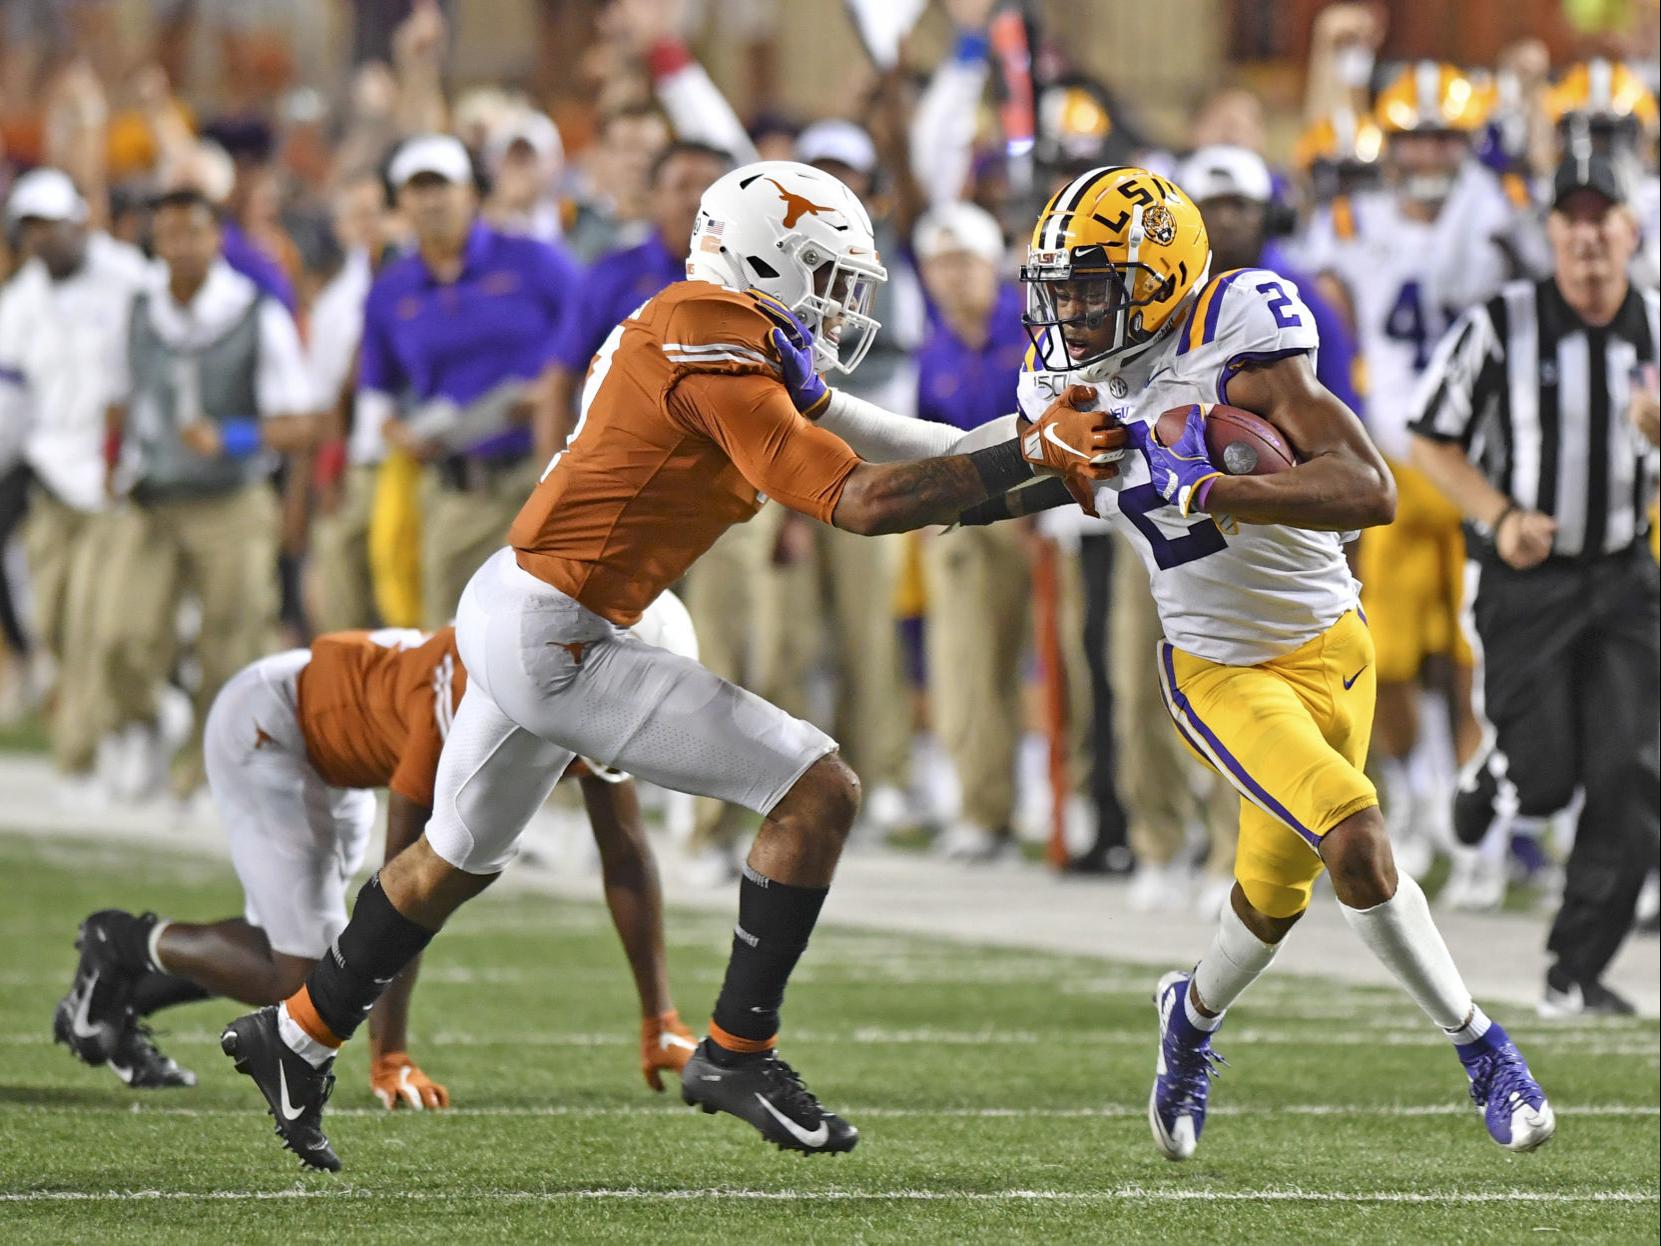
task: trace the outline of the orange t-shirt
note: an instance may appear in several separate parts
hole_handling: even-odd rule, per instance
[[[352,631],[328,634],[313,641],[310,660],[298,676],[298,717],[311,764],[330,785],[347,788],[387,787],[422,808],[431,808],[439,757],[447,732],[465,688],[466,674],[457,651],[453,626],[422,639],[417,633]]]
[[[620,626],[632,626],[655,597],[678,578],[731,525],[749,520],[767,498],[829,523],[847,478],[860,461],[843,441],[798,415],[784,387],[770,334],[775,324],[757,305],[754,296],[702,282],[675,282],[612,332],[591,365],[578,429],[520,512],[508,535],[521,567]]]

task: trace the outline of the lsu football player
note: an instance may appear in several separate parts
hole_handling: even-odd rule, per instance
[[[1460,516],[1408,462],[1411,394],[1435,344],[1459,310],[1489,296],[1510,276],[1521,214],[1496,177],[1472,156],[1473,139],[1487,117],[1489,94],[1451,66],[1425,60],[1408,66],[1378,95],[1374,120],[1383,137],[1384,187],[1334,200],[1315,216],[1298,250],[1301,261],[1339,305],[1349,307],[1365,374],[1366,426],[1394,475],[1399,503],[1394,522],[1363,533],[1358,550],[1358,570],[1377,647],[1379,710],[1373,761],[1403,868],[1422,878],[1445,834],[1430,833],[1451,803],[1453,761],[1467,761],[1480,743],[1480,729],[1470,710],[1471,654],[1458,622],[1465,562]],[[1455,753],[1419,750],[1420,681],[1427,664],[1450,694]],[[1458,890],[1480,908],[1500,896],[1462,878]]]
[[[1161,1039],[1148,1115],[1159,1150],[1171,1160],[1192,1156],[1203,1126],[1215,1056],[1210,1044],[1228,1009],[1271,962],[1280,942],[1306,909],[1317,874],[1328,869],[1346,921],[1455,1046],[1491,1136],[1508,1149],[1532,1150],[1554,1131],[1552,1111],[1516,1046],[1472,1001],[1412,877],[1397,872],[1373,786],[1364,774],[1374,708],[1376,657],[1343,546],[1348,531],[1389,523],[1396,503],[1389,470],[1356,416],[1314,378],[1317,334],[1296,287],[1269,269],[1239,269],[1213,276],[1207,235],[1198,209],[1176,185],[1139,168],[1105,168],[1084,174],[1057,192],[1037,221],[1023,274],[1033,349],[1018,389],[1023,410],[1045,409],[1062,395],[1109,412],[1127,430],[1131,447],[1114,478],[1086,489],[1092,508],[1118,525],[1147,566],[1165,634],[1156,655],[1169,716],[1187,745],[1240,791],[1241,819],[1234,891],[1211,946],[1191,972],[1166,974],[1156,993]],[[1261,415],[1297,453],[1298,465],[1272,476],[1226,476],[1209,462],[1204,424],[1211,403],[1225,403]],[[1162,440],[1153,427],[1171,409],[1185,409],[1181,434]]]
[[[1343,548],[1346,532],[1389,522],[1395,498],[1389,470],[1355,415],[1314,379],[1317,333],[1295,286],[1268,269],[1239,269],[1213,276],[1207,235],[1196,205],[1171,182],[1138,167],[1092,169],[1061,188],[1040,215],[1023,272],[1033,347],[1017,388],[1022,409],[1051,419],[1058,402],[1108,413],[1111,480],[1074,475],[1033,484],[963,512],[962,523],[992,522],[1078,500],[1119,526],[1146,564],[1165,635],[1155,655],[1168,712],[1187,745],[1241,793],[1236,885],[1211,946],[1191,973],[1167,973],[1158,986],[1159,1050],[1148,1115],[1159,1150],[1173,1160],[1193,1155],[1203,1126],[1215,1056],[1210,1043],[1227,1010],[1270,964],[1281,941],[1306,909],[1318,874],[1329,869],[1345,919],[1453,1044],[1491,1137],[1513,1151],[1539,1147],[1555,1130],[1552,1110],[1516,1046],[1473,1002],[1412,878],[1397,873],[1374,788],[1363,772],[1374,711],[1375,654]],[[1210,464],[1204,437],[1207,406],[1220,401],[1258,414],[1278,428],[1301,462],[1276,476],[1227,476]],[[927,434],[865,409],[851,429],[845,407],[834,403],[831,418],[863,455],[903,457],[928,451]],[[783,358],[800,406],[815,403],[811,356],[804,350]],[[1152,431],[1162,412],[1184,410],[1182,433],[1165,445]]]

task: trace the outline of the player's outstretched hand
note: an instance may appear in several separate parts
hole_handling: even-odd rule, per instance
[[[1105,414],[1089,409],[1095,405],[1096,395],[1091,386],[1071,386],[1045,410],[1020,439],[1023,457],[1036,468],[1072,477],[1105,480],[1117,475],[1116,461],[1124,455],[1128,431]]]
[[[1144,456],[1148,464],[1152,483],[1162,496],[1186,517],[1194,510],[1203,506],[1210,484],[1224,474],[1211,463],[1206,442],[1203,407],[1193,403],[1188,411],[1182,433],[1169,446],[1160,441],[1153,425],[1134,425],[1128,430],[1131,442]]]
[[[643,1019],[641,1033],[641,1069],[647,1084],[652,1090],[660,1093],[664,1090],[661,1074],[666,1071],[678,1075],[687,1063],[697,1046],[696,1038],[681,1021],[676,1010],[672,1009],[664,1013]]]
[[[415,1065],[406,1052],[386,1052],[372,1061],[371,1086],[375,1096],[388,1111],[404,1105],[417,1110],[446,1108],[450,1102],[449,1093],[445,1087],[433,1081]]]

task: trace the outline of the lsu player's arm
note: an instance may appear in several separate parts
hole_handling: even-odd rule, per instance
[[[669,985],[663,935],[661,888],[655,858],[645,831],[635,784],[628,778],[617,783],[588,772],[579,781],[593,836],[600,855],[605,899],[630,966],[640,1002],[642,1017],[641,1069],[648,1086],[657,1091],[663,1090],[661,1073],[679,1071],[690,1056],[696,1042],[675,1010]]]
[[[1230,515],[1240,523],[1279,524],[1317,530],[1344,531],[1387,524],[1395,517],[1394,478],[1356,415],[1318,382],[1308,353],[1297,353],[1266,361],[1245,363],[1232,373],[1227,383],[1227,401],[1266,419],[1285,435],[1301,461],[1294,469],[1267,476],[1221,476],[1214,480],[1202,508],[1210,513]]]
[[[377,1001],[370,1015],[371,1089],[388,1110],[404,1104],[416,1110],[448,1107],[448,1089],[427,1077],[408,1055],[408,1019],[411,1001],[421,959],[419,955],[408,964]],[[430,805],[419,804],[394,788],[389,791],[385,859],[390,861],[421,837],[430,816]]]

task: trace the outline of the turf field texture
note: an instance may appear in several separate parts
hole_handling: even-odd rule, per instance
[[[1513,1157],[1486,1140],[1452,1053],[1412,1006],[1391,992],[1270,975],[1236,1010],[1217,1045],[1229,1060],[1198,1157],[1176,1166],[1154,1152],[1143,1112],[1153,1064],[1152,973],[1103,961],[822,928],[791,986],[783,1050],[822,1098],[862,1128],[860,1146],[845,1158],[781,1155],[736,1119],[704,1116],[645,1089],[636,1067],[637,1015],[622,956],[601,908],[519,891],[488,894],[459,913],[428,953],[415,1006],[413,1054],[455,1097],[447,1113],[384,1112],[369,1095],[363,1042],[343,1055],[327,1127],[346,1167],[338,1176],[302,1173],[272,1135],[259,1095],[216,1049],[217,1028],[242,1009],[218,1000],[159,1015],[158,1042],[202,1078],[195,1090],[135,1093],[50,1044],[50,1012],[72,973],[74,924],[88,910],[111,905],[207,919],[239,910],[241,893],[222,862],[92,840],[0,834],[0,868],[8,898],[0,923],[0,1242],[544,1241],[1041,1241],[1414,1242],[1656,1242],[1658,1234],[1658,1035],[1655,1021],[1549,1024],[1512,1013],[1507,1019],[1557,1107],[1559,1136],[1539,1153]],[[688,1018],[702,1017],[718,986],[730,925],[715,915],[670,913],[669,954],[677,1001]]]

